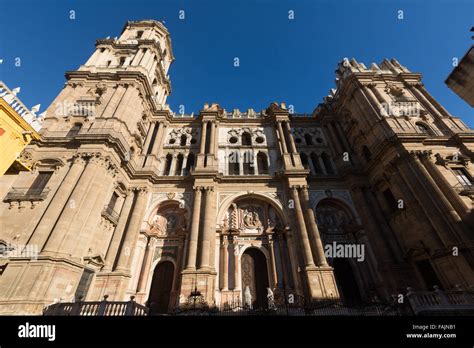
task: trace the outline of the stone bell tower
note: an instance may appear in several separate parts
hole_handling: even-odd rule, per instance
[[[17,245],[34,246],[38,253],[31,262],[26,256],[19,259],[12,259],[0,282],[1,302],[14,302],[15,306],[3,306],[0,312],[11,313],[37,313],[47,304],[59,299],[67,300],[81,297],[102,296],[105,292],[115,298],[122,297],[130,285],[134,253],[146,204],[149,198],[149,182],[139,175],[143,167],[142,158],[152,128],[154,115],[166,113],[166,98],[172,92],[168,71],[174,58],[169,33],[161,23],[153,20],[127,22],[119,38],[97,39],[95,51],[87,61],[76,70],[67,72],[65,85],[48,109],[41,135],[43,139],[29,145],[24,151],[34,171],[18,174],[11,186],[31,188],[20,194],[8,194],[1,212],[2,238],[8,242],[15,240]],[[41,278],[33,287],[26,283]],[[19,211],[23,213],[21,220],[17,216]],[[18,274],[27,274],[25,278],[18,277]],[[23,209],[28,203],[32,209]]]

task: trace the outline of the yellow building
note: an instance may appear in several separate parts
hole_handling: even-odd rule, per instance
[[[41,138],[38,132],[41,127],[42,118],[44,115],[35,116],[39,108],[39,104],[30,110],[15,96],[21,89],[17,88],[12,91],[0,80],[0,149],[1,153],[0,160],[0,177],[11,168],[18,170],[31,170],[20,158],[20,155],[23,150],[33,139],[38,140]]]

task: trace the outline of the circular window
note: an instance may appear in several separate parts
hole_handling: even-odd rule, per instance
[[[230,137],[229,142],[233,144],[237,143],[238,141],[237,137]]]
[[[190,140],[191,145],[192,144],[195,144],[196,142],[196,138],[195,140],[194,138]]]
[[[169,142],[169,144],[174,144],[176,140],[174,139],[170,139]]]
[[[318,138],[316,139],[317,143],[323,143],[323,139],[322,138]]]
[[[256,142],[261,144],[262,143],[266,140],[262,137],[260,136],[255,139]]]
[[[296,138],[295,141],[296,143],[300,144],[302,140],[300,138]]]

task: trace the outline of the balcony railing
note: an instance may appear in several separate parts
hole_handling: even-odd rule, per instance
[[[434,286],[435,291],[415,291],[411,288],[408,288],[407,298],[408,298],[412,309],[415,315],[421,314],[454,313],[474,313],[474,290],[450,290],[446,291],[440,290],[438,286]]]
[[[119,215],[113,208],[106,205],[104,208],[102,212],[102,216],[103,216],[116,225],[118,223]]]
[[[102,301],[85,302],[80,300],[76,302],[62,303],[55,303],[48,306],[43,309],[43,315],[48,316],[146,316],[148,313],[148,308],[135,302],[134,296],[130,296],[130,301],[107,301],[107,294]]]
[[[464,184],[460,183],[456,185],[455,184],[454,189],[461,195],[473,195],[474,193],[474,184]]]
[[[50,190],[49,188],[37,189],[32,188],[28,187],[25,188],[21,187],[13,187],[8,193],[4,199],[5,202],[12,201],[41,201],[45,200]]]

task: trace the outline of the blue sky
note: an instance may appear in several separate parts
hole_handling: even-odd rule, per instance
[[[164,20],[171,34],[174,52],[176,59],[170,70],[173,91],[168,101],[173,110],[178,111],[179,105],[184,105],[186,113],[197,112],[205,102],[217,102],[228,110],[253,108],[259,111],[274,101],[283,101],[294,106],[296,113],[311,112],[334,85],[334,71],[338,62],[345,57],[354,58],[368,66],[372,62],[380,63],[384,58],[395,58],[412,71],[422,72],[427,89],[454,115],[474,127],[474,110],[444,85],[444,81],[453,68],[452,60],[455,56],[461,59],[472,43],[470,29],[474,24],[474,0],[405,1],[399,0],[324,1],[320,0],[279,1],[259,0],[224,1],[118,0],[77,0],[51,1],[1,0],[0,20],[2,33],[0,37],[0,78],[11,88],[21,86],[20,98],[29,107],[41,102],[43,110],[51,103],[64,84],[64,71],[77,69],[93,52],[96,38],[117,37],[127,20],[151,19]],[[76,11],[76,20],[69,20],[69,10]],[[233,67],[234,57],[239,57],[241,67]],[[185,20],[179,20],[179,10],[185,10]],[[21,67],[15,67],[15,57],[21,57]],[[403,11],[404,20],[397,19],[398,9]],[[287,13],[294,10],[294,19],[290,20]]]

